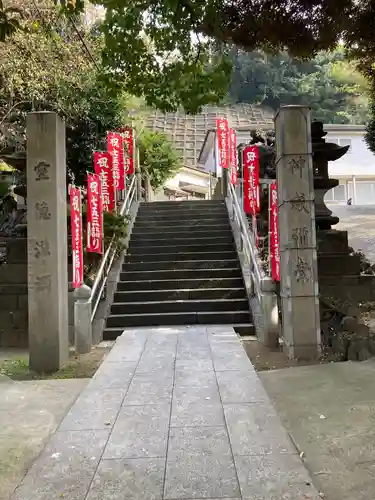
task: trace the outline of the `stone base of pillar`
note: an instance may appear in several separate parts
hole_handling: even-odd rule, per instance
[[[310,361],[319,359],[321,355],[321,350],[319,345],[290,345],[284,344],[283,350],[286,355],[289,359],[306,361]]]

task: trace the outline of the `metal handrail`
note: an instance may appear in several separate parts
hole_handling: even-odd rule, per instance
[[[226,193],[228,210],[231,220],[232,228],[236,237],[236,245],[238,249],[246,289],[253,317],[253,321],[257,335],[261,342],[270,347],[274,347],[277,345],[279,336],[279,320],[278,307],[275,283],[263,267],[261,261],[255,241],[255,237],[249,226],[249,223],[242,208],[242,204],[234,187],[228,177],[228,183]]]
[[[114,247],[114,241],[115,237],[113,236],[107,249],[103,256],[91,290],[90,297],[88,301],[91,305],[92,309],[91,316],[91,322],[93,321],[98,307],[107,283],[109,273],[116,255],[116,250]],[[125,216],[129,214],[135,195],[136,197],[137,187],[136,185],[137,181],[135,174],[126,193],[125,199],[121,207],[119,214],[121,216]]]
[[[240,206],[236,192],[232,184],[228,181],[228,190],[233,212],[240,230],[240,234],[243,251],[250,269],[252,279],[258,300],[261,302],[262,298],[262,284],[266,276],[259,259],[258,252],[255,248],[255,243],[253,234],[250,231],[246,217]]]

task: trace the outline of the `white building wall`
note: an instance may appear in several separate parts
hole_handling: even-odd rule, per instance
[[[329,163],[329,175],[337,178],[345,176],[354,176],[373,175],[375,178],[375,155],[369,150],[365,141],[363,135],[337,135],[339,133],[329,132],[326,137],[326,142],[334,142],[340,145],[350,145],[350,148],[346,155],[338,160]]]
[[[348,199],[352,198],[352,204],[361,205],[375,205],[375,156],[368,148],[364,138],[364,131],[358,129],[352,132],[349,130],[328,130],[331,126],[327,126],[328,132],[325,138],[327,142],[333,142],[342,146],[350,145],[350,148],[346,155],[336,161],[329,163],[329,173],[330,177],[339,179],[340,185],[336,188],[328,193],[325,199],[328,204],[347,203]],[[221,176],[215,161],[214,148],[212,148],[207,155],[203,168],[207,171],[216,172]],[[246,143],[250,140],[250,130],[241,130],[237,132],[237,144]],[[215,146],[217,149],[217,142],[215,138]]]
[[[352,134],[348,133],[344,134],[333,131],[327,134],[326,138],[327,142],[334,142],[340,145],[350,145],[349,151],[340,159],[329,163],[329,173],[331,178],[336,178],[340,181],[340,185],[332,190],[326,195],[325,200],[328,204],[345,204],[350,198],[353,205],[375,205],[375,155],[368,148],[364,138],[364,134]]]

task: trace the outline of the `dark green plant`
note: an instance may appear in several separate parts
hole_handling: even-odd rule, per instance
[[[0,0],[0,42],[5,42],[5,40],[16,32],[23,29],[20,20],[22,17],[22,10],[16,7],[4,7],[4,3],[3,0]]]
[[[103,215],[104,241],[104,254],[111,242],[118,258],[126,248],[125,241],[127,234],[128,222],[128,218],[119,215],[113,212],[105,212]],[[86,204],[84,203],[82,207],[83,231],[83,245],[84,267],[84,272],[85,280],[91,282],[95,279],[96,273],[102,259],[102,255],[86,251],[87,243],[87,238],[86,225],[87,217]],[[68,225],[69,231],[71,226],[70,219],[70,206],[68,203]]]
[[[147,174],[150,178],[151,185],[154,190],[164,185],[167,180],[175,175],[183,166],[182,161],[173,146],[170,140],[163,134],[159,132],[154,132],[148,129],[144,129],[141,133],[139,139],[139,144],[141,171],[144,177]]]

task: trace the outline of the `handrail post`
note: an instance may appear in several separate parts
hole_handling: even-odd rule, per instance
[[[140,156],[139,149],[137,146],[137,155],[136,168],[135,173],[136,171],[136,193],[135,191],[136,197],[136,201],[141,201],[142,195],[142,188],[141,190],[142,182],[141,174],[140,161]]]
[[[91,352],[92,344],[92,334],[91,311],[91,303],[90,299],[91,293],[91,288],[84,284],[81,287],[76,289],[73,294],[76,299],[74,305],[74,329],[75,349],[78,354],[83,354]]]
[[[228,195],[228,180],[229,182],[228,168],[223,168],[222,171],[222,195],[225,199]]]

